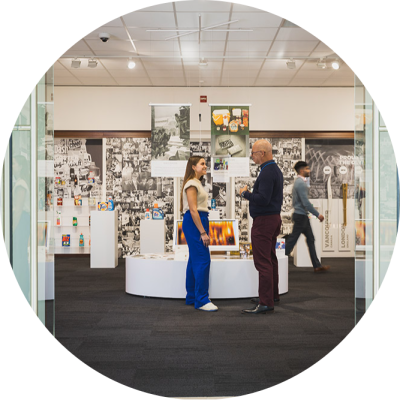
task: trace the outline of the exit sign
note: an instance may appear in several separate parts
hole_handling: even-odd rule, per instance
[[[207,96],[200,96],[200,102],[203,103],[207,103]]]

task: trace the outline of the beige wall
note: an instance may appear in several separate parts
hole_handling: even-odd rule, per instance
[[[354,127],[354,88],[188,88],[152,88],[114,87],[55,87],[55,130],[150,130],[150,110],[149,103],[191,103],[191,130],[209,131],[211,118],[209,103],[224,104],[251,104],[250,115],[250,127],[252,131],[274,130],[337,131],[352,131]],[[199,103],[200,95],[208,95],[207,103]],[[198,114],[202,113],[202,122],[200,126]]]

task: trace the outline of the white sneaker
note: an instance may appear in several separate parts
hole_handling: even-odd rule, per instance
[[[209,312],[213,312],[218,310],[218,307],[211,302],[208,303],[199,308],[199,310],[207,311]]]

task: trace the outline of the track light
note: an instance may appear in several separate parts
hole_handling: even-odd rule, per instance
[[[88,67],[91,68],[96,68],[98,63],[96,60],[95,60],[92,59],[88,61]]]
[[[81,61],[77,59],[73,59],[75,60],[72,60],[71,65],[72,68],[80,68],[81,62]]]
[[[136,63],[134,61],[130,60],[128,62],[128,68],[130,69],[134,69],[136,65]]]
[[[331,64],[332,68],[336,70],[338,70],[340,67],[339,61],[338,60],[334,60]]]
[[[205,58],[201,58],[199,64],[199,66],[204,67],[208,66],[208,63],[206,59]]]
[[[290,60],[286,62],[287,68],[290,69],[294,69],[296,68],[296,64],[294,60],[292,59],[290,59]]]
[[[321,58],[317,64],[316,64],[318,68],[322,69],[326,69],[326,62]]]

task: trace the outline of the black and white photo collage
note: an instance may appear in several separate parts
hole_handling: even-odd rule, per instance
[[[101,139],[78,139],[56,138],[54,141],[54,174],[55,178],[54,185],[54,198],[74,198],[75,195],[81,195],[82,198],[89,197],[100,199],[102,191],[102,161],[100,156],[96,164],[95,158],[92,153],[101,153]]]
[[[146,209],[153,210],[155,202],[164,211],[166,224],[166,252],[172,252],[173,230],[174,197],[173,188],[173,178],[151,178],[151,140],[146,138],[108,138],[106,142],[106,197],[111,196],[119,215],[118,234],[118,257],[123,259],[127,256],[140,254],[140,220],[144,218]]]
[[[208,194],[208,207],[211,208],[211,200],[213,197],[216,201],[216,206],[220,213],[220,219],[226,218],[226,207],[227,203],[226,194],[226,183],[222,183],[214,182],[211,175],[211,142],[190,141],[190,150],[191,156],[200,156],[204,157],[207,165],[207,175],[203,179],[203,186],[205,190]]]
[[[272,144],[273,158],[282,171],[284,180],[282,213],[281,214],[282,220],[281,235],[285,235],[291,233],[293,225],[291,218],[293,212],[292,201],[292,191],[295,178],[297,175],[293,167],[297,161],[303,159],[302,148],[302,138],[297,138],[285,139],[276,138],[272,139],[266,139]],[[250,192],[260,171],[260,166],[255,164],[250,157],[250,177],[242,178],[236,178],[235,183],[235,191],[236,195],[235,202],[235,217],[239,222],[240,242],[246,242],[250,241],[248,201],[241,198],[239,194],[240,187],[247,185]],[[253,138],[249,138],[250,152],[253,144],[259,139]]]

